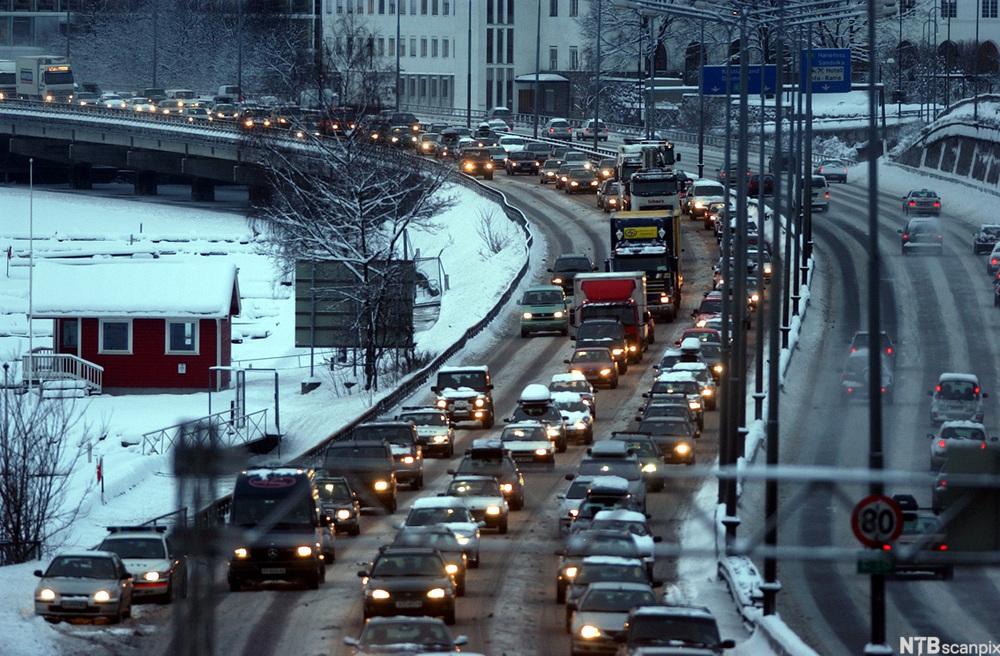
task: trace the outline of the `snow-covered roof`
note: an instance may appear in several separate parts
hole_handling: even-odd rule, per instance
[[[641,614],[644,615],[660,615],[674,617],[680,616],[689,617],[707,617],[715,619],[709,610],[704,607],[688,606],[681,606],[651,605],[649,606],[640,606],[635,608],[631,611],[633,615]]]
[[[707,365],[702,362],[678,362],[671,367],[671,371],[686,371],[695,372],[707,369]]]
[[[552,401],[557,404],[562,403],[573,403],[582,401],[582,397],[578,392],[563,391],[558,392],[553,392],[551,395]]]
[[[660,374],[656,379],[657,382],[673,382],[696,381],[690,372],[684,371],[670,371]]]
[[[948,380],[964,381],[978,384],[978,379],[976,375],[963,373],[945,372],[940,375],[939,382],[942,382]]]
[[[577,371],[557,374],[552,375],[551,380],[552,383],[559,382],[586,381],[586,377],[581,373]]]
[[[465,503],[460,497],[450,496],[438,497],[423,497],[415,499],[412,505],[412,509],[442,508],[465,507]]]
[[[682,339],[680,346],[681,350],[696,350],[700,351],[701,346],[701,342],[699,338],[695,337],[687,337]]]
[[[641,560],[632,558],[627,558],[616,556],[588,556],[583,559],[582,563],[585,565],[589,564],[594,565],[629,566],[639,566],[643,564]]]
[[[116,555],[110,551],[87,550],[68,550],[58,552],[53,559],[63,557],[77,558],[86,557],[108,558],[112,558]]]
[[[960,428],[979,429],[985,432],[987,431],[983,423],[966,420],[954,420],[942,422],[941,429],[948,428]]]
[[[488,367],[484,365],[467,365],[463,366],[442,366],[437,372],[442,373],[467,372],[474,371],[488,372]]]
[[[628,491],[628,480],[622,477],[612,475],[610,476],[595,476],[590,482],[590,489],[599,488],[606,490],[612,490],[626,492]]]
[[[647,591],[651,589],[650,583],[623,582],[607,581],[602,581],[589,584],[588,588],[594,590],[631,591]]]
[[[542,384],[534,383],[526,386],[523,390],[519,398],[519,402],[526,403],[536,403],[547,402],[552,398],[548,387]]]
[[[41,261],[34,266],[34,317],[112,317],[219,318],[240,314],[240,300],[236,266],[219,258],[179,259],[115,260],[99,263],[68,263]]]
[[[558,74],[550,73],[539,73],[537,76],[539,82],[569,82],[568,78]],[[525,83],[528,82],[534,83],[537,75],[531,72],[530,74],[520,75],[515,78],[515,82]]]

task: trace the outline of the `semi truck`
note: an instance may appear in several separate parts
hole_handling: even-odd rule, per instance
[[[681,242],[680,221],[671,211],[658,210],[654,211],[626,211],[613,213],[610,222],[610,255],[605,262],[605,271],[613,272],[640,271],[645,274],[647,307],[654,315],[668,322],[673,321],[680,310],[683,278],[680,263]]]
[[[18,97],[30,100],[41,100],[47,102],[66,102],[72,99],[75,89],[73,71],[66,57],[48,55],[18,57],[16,61],[17,76],[16,91]]]
[[[618,158],[618,176],[622,184],[622,207],[627,206],[634,210],[644,210],[648,209],[669,210],[678,218],[681,212],[680,203],[681,182],[673,170],[674,162],[680,160],[680,155],[675,153],[674,145],[667,141],[644,141],[637,143],[620,146]]]
[[[574,306],[571,318],[571,331],[575,338],[575,328],[586,320],[596,318],[614,318],[623,324],[630,361],[640,362],[644,352],[655,339],[653,318],[647,308],[646,275],[640,271],[601,273],[581,273],[574,277]]]

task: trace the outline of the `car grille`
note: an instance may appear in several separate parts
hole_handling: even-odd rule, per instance
[[[553,313],[532,313],[532,318],[540,320],[555,318]]]
[[[295,558],[294,548],[285,547],[275,547],[269,546],[267,547],[252,547],[250,550],[250,560],[263,561],[274,561],[289,560]]]

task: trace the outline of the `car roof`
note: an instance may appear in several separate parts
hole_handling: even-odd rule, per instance
[[[588,590],[611,590],[634,591],[648,591],[652,589],[649,583],[623,582],[614,582],[608,581],[606,582],[596,582],[588,585]]]
[[[484,365],[466,365],[462,366],[443,366],[438,369],[438,373],[451,373],[477,371],[486,372],[489,372],[488,366]]]
[[[558,392],[553,392],[551,396],[553,403],[570,403],[582,401],[582,397],[578,392],[563,391]]]
[[[443,625],[444,623],[441,619],[425,616],[403,616],[396,615],[392,616],[375,616],[366,620],[365,625],[390,624],[409,624],[414,623]]]
[[[685,371],[668,371],[659,374],[655,380],[657,382],[677,382],[692,381],[697,382],[693,375],[689,372]]]
[[[155,539],[159,541],[165,540],[166,534],[162,532],[137,530],[121,530],[108,533],[104,538],[104,541],[120,539],[133,539],[142,538]]]
[[[701,371],[708,368],[706,364],[702,362],[678,362],[671,367],[671,371]]]
[[[547,386],[537,383],[533,383],[526,386],[522,391],[518,400],[520,402],[535,403],[548,402],[551,398],[551,394]]]
[[[484,438],[480,438],[474,439],[470,447],[471,450],[504,450],[503,444],[499,438],[495,437],[486,437]]]
[[[977,375],[965,373],[946,372],[939,375],[939,382],[950,381],[963,381],[978,384],[978,380]]]
[[[680,346],[681,350],[691,349],[695,349],[700,350],[701,346],[701,340],[696,337],[687,337],[682,339]]]
[[[354,448],[364,446],[376,446],[385,447],[389,444],[384,440],[368,439],[346,439],[342,440],[337,440],[330,443],[327,448],[346,447]]]
[[[372,427],[370,426],[383,427],[402,427],[409,428],[413,425],[409,422],[398,420],[376,420],[378,421],[365,422],[359,425],[355,428]]]
[[[940,429],[949,428],[972,428],[979,429],[986,433],[986,428],[983,423],[966,420],[953,420],[951,421],[946,421],[942,423]]]
[[[118,558],[117,554],[109,551],[89,550],[67,550],[65,551],[60,551],[53,556],[53,560],[62,557],[95,557],[113,559]]]
[[[582,381],[586,382],[586,378],[581,372],[570,372],[568,373],[561,373],[552,375],[551,382],[571,382]]]
[[[633,558],[627,558],[616,556],[605,556],[597,555],[595,556],[587,556],[582,560],[582,564],[587,565],[633,566],[640,566],[643,564],[641,560]]]
[[[458,474],[454,476],[449,484],[458,481],[484,481],[497,482],[495,477],[483,475],[462,474]]]
[[[526,289],[525,293],[537,291],[554,291],[563,292],[562,287],[555,285],[539,285],[537,286],[533,286]]]
[[[465,508],[465,502],[458,497],[450,496],[439,497],[435,496],[433,497],[421,497],[414,500],[411,509],[438,508],[444,508],[461,507]]]
[[[594,517],[594,521],[601,520],[635,522],[647,523],[647,519],[644,514],[633,510],[623,509],[611,509],[599,511]]]
[[[628,480],[619,476],[595,476],[590,482],[590,487],[595,489],[595,487],[608,490],[627,492],[629,488]]]
[[[404,545],[388,544],[381,547],[379,551],[379,555],[384,555],[389,552],[396,553],[400,553],[431,554],[435,554],[439,553],[437,549],[429,547],[425,547]]]
[[[708,608],[699,606],[650,605],[633,608],[630,612],[630,616],[645,615],[668,616],[676,617],[678,616],[710,619],[716,619]]]
[[[504,428],[543,428],[546,426],[543,423],[535,420],[523,420],[507,424]]]
[[[587,451],[588,454],[595,457],[606,456],[622,456],[627,455],[627,446],[606,440],[602,440],[593,444]]]

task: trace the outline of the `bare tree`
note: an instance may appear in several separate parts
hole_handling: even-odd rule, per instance
[[[70,488],[70,480],[79,465],[87,444],[96,432],[83,422],[82,415],[71,401],[59,399],[42,399],[38,395],[5,388],[0,391],[3,416],[0,428],[0,543],[7,543],[6,556],[10,562],[23,562],[41,554],[35,550],[56,543],[61,532],[74,522],[89,489]]]
[[[359,131],[355,136],[313,141],[309,150],[288,150],[275,143],[261,142],[262,163],[270,180],[272,201],[255,208],[255,215],[269,252],[287,272],[298,259],[333,260],[346,262],[357,282],[355,303],[361,308],[356,325],[364,354],[365,390],[377,388],[378,361],[387,351],[385,326],[393,308],[405,230],[411,227],[434,230],[434,218],[453,203],[442,188],[451,171],[437,164],[410,155],[395,148],[374,145]]]
[[[386,39],[370,29],[367,23],[358,14],[352,13],[336,20],[331,36],[324,41],[326,76],[337,90],[342,103],[360,107],[377,108],[394,100],[394,69],[385,49]],[[379,42],[383,49],[379,50]],[[393,44],[396,37],[392,36]]]

